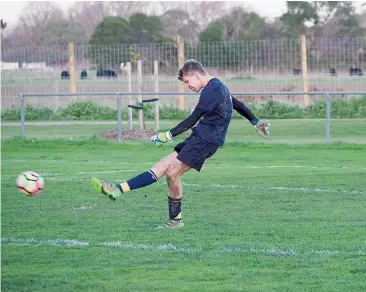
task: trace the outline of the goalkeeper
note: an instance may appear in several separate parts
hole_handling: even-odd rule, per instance
[[[232,114],[233,108],[249,121],[260,135],[264,137],[268,137],[270,125],[268,121],[259,121],[245,104],[234,98],[227,87],[218,79],[208,74],[202,65],[198,61],[191,59],[184,63],[183,67],[178,70],[178,79],[186,84],[189,89],[196,92],[201,92],[198,104],[190,116],[169,131],[156,134],[149,140],[156,145],[160,146],[167,142],[172,142],[176,136],[192,128],[192,134],[185,140],[175,145],[174,152],[163,158],[150,169],[132,178],[126,182],[116,184],[92,177],[92,183],[95,189],[112,199],[116,199],[124,193],[153,184],[165,175],[168,186],[168,197],[169,219],[157,228],[179,228],[184,226],[181,215],[182,192],[181,176],[191,168],[200,171],[206,159],[215,154],[219,147],[224,145],[225,138]]]

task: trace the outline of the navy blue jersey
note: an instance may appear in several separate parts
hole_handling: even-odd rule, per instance
[[[211,143],[222,146],[224,144],[228,127],[231,120],[233,105],[230,91],[218,78],[212,78],[203,89],[200,95],[199,101],[196,107],[204,113],[197,126],[192,129],[195,135],[200,138]]]

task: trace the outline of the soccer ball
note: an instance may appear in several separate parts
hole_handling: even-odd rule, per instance
[[[16,183],[19,191],[29,196],[34,196],[39,194],[42,190],[44,186],[44,180],[42,176],[35,172],[31,171],[25,171],[20,174],[17,178]]]

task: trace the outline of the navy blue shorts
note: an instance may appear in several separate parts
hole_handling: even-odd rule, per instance
[[[200,171],[206,159],[210,157],[216,152],[219,147],[220,146],[203,140],[198,138],[192,133],[187,139],[177,144],[174,149],[178,154],[177,158],[182,162],[190,167]]]

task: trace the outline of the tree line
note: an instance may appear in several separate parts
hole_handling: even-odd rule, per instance
[[[224,51],[217,52],[223,55],[207,54],[214,60],[223,59],[249,60],[248,56],[242,56],[246,49],[250,55],[253,48],[240,44],[231,45],[230,42],[260,40],[297,39],[300,34],[306,34],[310,44],[318,38],[329,38],[366,37],[366,11],[358,14],[352,1],[286,1],[286,10],[280,17],[270,20],[237,2],[196,1],[184,3],[177,2],[109,1],[111,2],[75,2],[65,15],[56,2],[27,2],[13,30],[8,31],[6,19],[1,19],[1,31],[3,56],[14,56],[3,52],[8,49],[15,50],[24,47],[44,47],[64,45],[71,41],[78,45],[91,45],[81,53],[87,58],[91,58],[100,67],[109,62],[108,67],[118,67],[120,62],[133,61],[140,57],[142,49],[137,47],[146,44],[174,44],[177,35],[182,36],[186,43],[194,44],[196,52],[200,53],[211,49],[204,43],[211,42],[226,42]],[[255,50],[259,57],[266,55],[269,48],[261,48],[262,51]],[[362,44],[362,53],[356,56],[363,59],[366,52],[366,45]],[[170,50],[160,51],[160,55],[176,54]],[[33,52],[28,58],[35,60],[37,53]],[[116,45],[126,45],[126,49],[116,49]],[[68,60],[67,50],[63,52],[63,59]],[[56,49],[49,54],[58,54]],[[97,46],[104,46],[103,50],[99,50]],[[149,49],[149,53],[157,51]],[[41,52],[39,58],[43,57]]]
[[[357,15],[353,2],[345,1],[288,1],[286,12],[281,16],[273,20],[269,20],[243,6],[234,6],[239,4],[235,2],[192,2],[188,3],[174,2],[144,2],[140,1],[116,2],[77,2],[73,4],[65,15],[56,2],[28,2],[25,6],[18,21],[12,31],[7,32],[6,19],[1,19],[1,24],[3,47],[45,46],[62,44],[72,41],[77,44],[98,44],[159,43],[170,41],[177,35],[181,35],[188,42],[198,41],[202,42],[292,38],[296,38],[301,33],[305,33],[310,37],[359,37],[366,36],[366,11]]]

